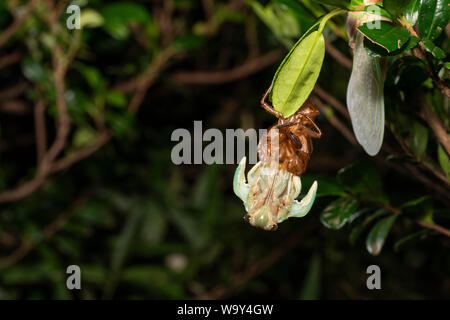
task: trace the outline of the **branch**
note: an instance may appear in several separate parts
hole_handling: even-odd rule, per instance
[[[4,68],[19,61],[22,57],[23,55],[22,51],[18,50],[17,50],[13,52],[0,58],[0,69]]]
[[[450,155],[450,138],[447,132],[447,130],[444,124],[438,116],[433,112],[431,107],[424,96],[423,92],[419,92],[418,94],[421,110],[420,115],[432,130],[433,132],[448,154]]]
[[[1,46],[8,41],[22,24],[28,16],[32,13],[36,6],[38,2],[38,0],[31,0],[24,11],[21,15],[15,17],[14,21],[5,31],[0,34],[0,46]]]
[[[325,106],[320,99],[315,96],[311,96],[314,103],[318,107],[321,112],[327,119],[330,123],[332,125],[353,145],[357,146],[359,145],[356,140],[352,132],[346,127],[344,123],[340,121],[337,117],[333,115],[329,115],[327,111]]]
[[[39,100],[36,104],[34,110],[34,117],[35,127],[36,141],[37,161],[39,167],[45,154],[47,146],[46,143],[47,138],[45,120],[45,112],[46,106],[44,100]]]
[[[417,220],[415,222],[423,227],[433,230],[434,230],[448,237],[450,237],[450,230],[443,227],[442,226],[426,222],[427,221]]]
[[[71,204],[69,208],[56,217],[57,218],[44,228],[42,232],[42,236],[37,239],[31,240],[24,240],[20,246],[14,252],[7,256],[0,259],[0,268],[6,268],[11,266],[17,263],[22,259],[38,245],[43,241],[47,241],[56,233],[62,229],[73,215],[86,199],[86,194],[81,194],[83,195],[78,196],[75,201]]]
[[[264,69],[280,59],[282,52],[281,50],[274,50],[264,55],[248,60],[244,64],[225,71],[205,71],[207,72],[195,71],[191,72],[185,71],[178,72],[173,75],[174,82],[175,81],[182,84],[203,84],[207,85],[214,84],[221,84],[238,80],[247,77]]]
[[[275,246],[269,253],[269,254],[255,262],[250,263],[249,267],[241,272],[234,275],[231,280],[231,284],[226,287],[219,285],[215,287],[209,292],[201,294],[196,298],[201,300],[206,299],[223,299],[229,297],[233,292],[233,291],[246,282],[262,273],[268,269],[292,249],[298,245],[301,241],[303,239],[312,233],[316,226],[309,224],[304,227],[301,232],[295,232],[286,240],[282,243]]]
[[[313,92],[323,100],[325,101],[333,107],[347,119],[350,119],[350,117],[346,106],[342,103],[336,98],[318,85],[316,83],[316,85]]]
[[[100,133],[92,144],[76,151],[75,152],[55,161],[54,156],[62,144],[61,134],[56,139],[51,150],[46,153],[43,160],[39,166],[37,173],[31,180],[26,182],[11,190],[0,193],[0,203],[15,201],[19,200],[29,195],[37,190],[46,180],[49,174],[53,174],[68,168],[77,162],[89,156],[106,144],[112,137],[108,131],[105,130]],[[168,50],[160,54],[162,55],[154,59],[143,76],[131,82],[136,83],[140,83],[140,87],[136,88],[136,92],[129,104],[128,109],[133,113],[137,112],[139,107],[146,92],[166,64],[170,56],[176,52]],[[61,76],[61,73],[56,72],[55,75],[57,80]],[[64,85],[60,84],[58,90],[62,91]],[[58,66],[60,71],[61,72],[61,66]],[[53,149],[53,154],[49,153]],[[65,102],[62,107],[65,108]]]
[[[434,83],[439,90],[450,99],[450,89],[444,80],[440,78],[434,68],[433,62],[430,57],[427,53],[424,45],[422,41],[419,41],[418,46],[412,49],[411,52],[418,58],[427,62],[429,70],[429,73]],[[419,35],[417,33],[411,25],[403,18],[399,18],[398,21],[414,36],[420,39]]]
[[[340,64],[346,68],[350,70],[352,70],[352,60],[348,58],[335,47],[334,46],[329,40],[325,40],[326,50],[327,53],[331,56]]]

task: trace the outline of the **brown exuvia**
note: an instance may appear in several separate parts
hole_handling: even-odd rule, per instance
[[[271,89],[271,86],[266,92],[261,100],[261,104],[264,109],[278,118],[278,123],[272,126],[269,130],[266,137],[262,138],[258,146],[258,155],[261,161],[271,161],[278,157],[279,164],[280,168],[288,171],[295,175],[300,176],[305,172],[311,155],[313,150],[311,138],[320,138],[322,134],[320,130],[314,121],[315,117],[319,114],[318,110],[313,104],[309,98],[295,114],[285,119],[282,114],[274,109],[266,101]],[[278,138],[278,144],[270,143],[273,138]]]

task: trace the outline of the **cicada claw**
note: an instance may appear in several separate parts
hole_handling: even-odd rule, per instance
[[[281,221],[279,220],[278,222],[281,222],[291,217],[304,217],[311,209],[316,197],[317,187],[318,185],[316,180],[310,188],[306,196],[299,202],[298,200],[294,200],[292,204],[289,212],[287,216],[282,219]]]
[[[245,173],[246,161],[246,157],[243,157],[238,166],[235,173],[233,183],[233,189],[236,195],[245,203],[247,199],[250,188],[249,184],[246,183]]]

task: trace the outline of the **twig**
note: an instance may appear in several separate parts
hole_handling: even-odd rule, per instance
[[[352,60],[348,58],[335,47],[334,46],[329,40],[326,40],[325,43],[326,48],[326,52],[331,56],[340,64],[346,68],[350,70],[352,70]]]
[[[14,22],[4,31],[0,34],[0,47],[8,41],[10,37],[12,37],[17,30],[22,24],[28,16],[32,13],[38,2],[38,0],[31,0],[22,14],[18,16],[16,16]]]
[[[165,50],[155,58],[149,66],[144,74],[137,79],[136,84],[136,90],[131,100],[128,108],[132,113],[136,113],[143,100],[148,89],[156,78],[155,75],[162,70],[170,58],[174,56],[178,51],[169,48]]]
[[[351,119],[350,118],[349,114],[345,105],[339,101],[339,100],[316,84],[315,88],[314,89],[314,93],[333,107],[347,119]]]
[[[0,69],[4,68],[17,62],[21,59],[23,55],[22,51],[18,50],[17,50],[13,52],[0,58]]]
[[[315,96],[311,96],[314,103],[318,107],[321,112],[327,119],[330,123],[332,125],[352,144],[356,146],[359,145],[351,131],[344,125],[344,123],[339,120],[336,116],[332,115],[328,115],[327,111],[325,106],[320,99]]]
[[[420,220],[416,220],[416,223],[422,226],[423,227],[433,230],[434,230],[448,237],[450,237],[450,230],[443,227],[439,225],[426,222],[427,221]]]
[[[448,154],[450,155],[450,138],[447,132],[447,130],[444,124],[441,120],[432,110],[422,91],[417,94],[419,99],[421,110],[420,115],[432,130],[433,132]]]
[[[183,71],[175,73],[173,76],[174,81],[184,84],[221,84],[238,80],[249,76],[260,71],[265,68],[271,65],[275,62],[280,59],[282,52],[281,50],[274,50],[264,55],[247,61],[243,64],[237,67],[224,71],[208,71],[204,72],[198,71],[189,72]]]
[[[42,236],[37,240],[23,240],[21,245],[14,252],[7,256],[0,259],[0,268],[6,268],[11,266],[15,264],[25,257],[29,253],[38,245],[43,241],[47,241],[53,237],[53,235],[62,229],[73,215],[86,199],[86,194],[81,194],[83,195],[78,196],[74,202],[70,206],[70,207],[57,216],[57,218],[44,228],[42,232]]]
[[[49,156],[50,151],[46,153],[45,158],[46,163],[42,163],[38,168],[38,172],[31,180],[26,182],[11,190],[0,193],[0,203],[15,201],[19,200],[29,195],[38,189],[46,180],[49,174],[53,174],[60,171],[68,168],[77,162],[87,157],[99,149],[111,139],[111,134],[105,130],[99,134],[97,138],[92,144],[62,158],[56,161]],[[140,82],[142,87],[136,90],[137,93],[131,101],[128,107],[131,112],[136,113],[142,101],[141,99],[145,96],[146,91],[153,82],[171,55],[167,56],[165,53],[163,57],[153,60],[144,74],[139,80],[131,81],[136,83]],[[57,147],[53,146],[54,150],[58,149],[60,145]],[[172,50],[168,50],[167,52],[173,52]]]
[[[450,89],[444,80],[440,78],[435,69],[434,68],[433,62],[430,57],[427,53],[424,45],[422,41],[419,41],[418,46],[412,49],[411,52],[418,58],[426,61],[428,65],[429,73],[434,83],[439,90],[450,99]],[[411,25],[403,18],[399,18],[398,21],[407,29],[408,29],[411,34],[412,35],[420,39],[420,37]]]
[[[24,81],[21,81],[10,87],[1,91],[0,92],[0,100],[2,100],[14,98],[18,96],[24,92],[25,90],[29,88],[29,84]]]
[[[200,295],[196,299],[223,299],[229,297],[233,292],[236,289],[244,283],[257,276],[268,269],[279,260],[288,252],[295,247],[317,227],[315,225],[309,224],[303,228],[302,232],[295,232],[286,240],[282,243],[274,247],[268,255],[251,264],[248,268],[241,272],[234,275],[231,280],[231,284],[227,287],[219,285],[208,292]]]
[[[0,112],[2,112],[15,115],[26,115],[30,114],[31,110],[29,106],[25,103],[20,100],[7,100],[0,104]]]
[[[47,148],[46,143],[47,138],[45,120],[45,110],[46,106],[44,100],[39,100],[36,104],[34,110],[35,131],[36,137],[36,141],[37,161],[38,167],[41,163],[42,159],[44,156]]]

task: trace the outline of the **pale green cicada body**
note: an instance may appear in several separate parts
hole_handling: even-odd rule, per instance
[[[277,224],[291,217],[303,217],[309,212],[315,200],[317,189],[317,182],[315,181],[306,195],[300,202],[295,200],[299,195],[301,191],[301,181],[299,177],[283,169],[280,169],[277,161],[264,162],[260,161],[247,173],[248,183],[246,183],[245,174],[245,170],[246,158],[244,157],[241,161],[235,173],[233,184],[234,191],[239,198],[244,202],[245,208],[248,213],[244,218],[253,226],[267,230],[277,230]]]
[[[364,38],[361,33],[357,32],[354,36],[354,48],[353,67],[347,91],[347,104],[354,132],[357,140],[368,154],[372,156],[376,155],[379,151],[383,141],[385,116],[383,86],[384,84],[380,63],[380,58],[376,58],[371,56],[367,53],[363,42]]]

